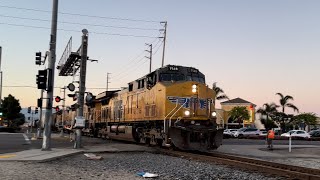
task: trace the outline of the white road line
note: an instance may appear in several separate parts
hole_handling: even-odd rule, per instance
[[[31,144],[30,140],[27,136],[26,134],[21,134],[23,135],[25,140],[26,140],[27,144]]]

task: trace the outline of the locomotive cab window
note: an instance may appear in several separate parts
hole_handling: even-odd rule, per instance
[[[160,81],[183,81],[185,80],[185,76],[182,74],[175,74],[164,73],[160,74]]]

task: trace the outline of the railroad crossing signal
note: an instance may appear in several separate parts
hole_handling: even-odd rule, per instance
[[[36,107],[35,110],[35,114],[39,113],[38,112],[38,107]]]
[[[28,107],[28,113],[31,113],[31,107]]]
[[[57,113],[59,110],[60,110],[58,105],[57,107],[56,105],[55,109]]]
[[[61,97],[57,96],[56,95],[55,100],[56,102],[60,102],[62,100]]]
[[[37,65],[41,65],[41,52],[36,52],[36,56],[35,61],[36,59],[35,64]]]
[[[37,82],[36,82],[38,86],[36,87],[39,89],[41,89],[46,90],[47,84],[47,70],[39,70],[38,73],[37,77],[36,75],[37,78]]]

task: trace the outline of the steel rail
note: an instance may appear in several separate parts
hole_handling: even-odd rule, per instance
[[[167,150],[162,149],[159,153],[171,156],[180,157],[196,160],[215,163],[228,165],[239,168],[243,169],[252,170],[273,175],[289,178],[295,179],[312,180],[320,180],[320,169],[315,169],[309,168],[284,164],[268,161],[252,158],[221,153],[213,152],[215,153],[195,153]]]

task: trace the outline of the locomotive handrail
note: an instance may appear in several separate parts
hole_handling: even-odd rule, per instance
[[[174,115],[188,102],[187,98],[185,102],[183,103],[185,104],[182,104],[178,110],[170,117],[169,122],[169,127],[171,127],[171,120]]]
[[[166,118],[177,108],[178,104],[178,100],[179,101],[177,98],[176,105],[165,117],[164,120],[164,132],[167,133],[166,122]]]

